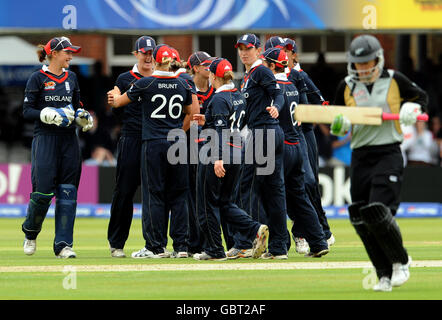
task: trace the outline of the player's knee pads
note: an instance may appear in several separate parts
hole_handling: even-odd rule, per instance
[[[27,218],[23,226],[24,231],[31,231],[38,232],[41,230],[42,224],[49,208],[54,193],[46,194],[38,192],[33,192],[30,196],[30,200],[27,213]]]
[[[74,185],[68,184],[60,184],[57,188],[56,198],[55,219],[56,234],[55,243],[62,241],[67,243],[67,245],[71,245],[72,241],[73,226],[75,218],[77,201],[77,189]]]
[[[388,224],[393,220],[392,214],[389,208],[382,203],[378,202],[374,202],[360,208],[360,211],[363,221],[369,225],[374,227],[379,225]]]

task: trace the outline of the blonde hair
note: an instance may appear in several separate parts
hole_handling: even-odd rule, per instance
[[[172,62],[172,58],[170,57],[163,57],[161,63],[157,62],[157,61],[155,62],[157,67],[159,66],[162,67],[166,67],[170,68],[171,62]]]
[[[186,68],[186,65],[188,65],[184,62],[178,62],[177,60],[173,59],[170,66],[171,71],[176,71],[182,68]]]
[[[217,79],[218,78],[221,80],[222,84],[226,84],[230,82],[234,79],[234,75],[233,71],[227,71],[225,72],[223,77],[218,77],[217,75]]]

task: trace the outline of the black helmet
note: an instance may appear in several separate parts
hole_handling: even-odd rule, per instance
[[[383,50],[377,38],[371,35],[362,35],[353,39],[350,45],[349,51],[347,52],[348,66],[348,74],[355,80],[363,82],[371,82],[375,81],[382,71],[384,65],[384,61]],[[373,60],[377,60],[376,64],[372,69],[367,70],[368,74],[363,76],[360,76],[353,63],[364,63]],[[374,77],[374,76],[376,71],[378,76]]]

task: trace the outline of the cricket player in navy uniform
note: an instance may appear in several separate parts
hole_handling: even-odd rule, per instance
[[[167,258],[171,256],[165,246],[167,242],[167,236],[164,232],[167,228],[167,217],[169,208],[176,223],[171,223],[170,232],[173,242],[174,250],[179,257],[187,257],[188,229],[188,170],[187,163],[172,164],[168,156],[168,150],[176,143],[181,143],[185,138],[174,141],[168,141],[169,131],[182,128],[185,113],[191,114],[192,96],[191,89],[187,83],[170,71],[170,64],[172,60],[172,52],[168,46],[157,46],[153,53],[155,64],[155,70],[151,77],[146,77],[139,80],[122,96],[115,90],[108,92],[108,102],[115,107],[121,107],[141,98],[142,106],[142,138],[143,142],[141,164],[142,172],[143,216],[142,220],[145,240],[145,257],[152,258]]]
[[[235,47],[238,51],[239,56],[246,69],[241,85],[241,91],[247,102],[247,125],[251,132],[251,137],[246,148],[253,147],[253,162],[252,183],[248,190],[241,191],[252,195],[254,191],[261,200],[268,218],[269,238],[268,252],[264,253],[260,258],[267,259],[287,259],[287,241],[288,243],[287,220],[283,168],[283,146],[284,134],[277,119],[284,102],[280,89],[272,72],[264,66],[259,58],[261,51],[259,38],[253,34],[245,34],[238,39]],[[269,161],[264,164],[258,164],[256,154],[267,155]],[[267,172],[265,165],[272,166],[272,172]],[[273,136],[273,140],[269,140],[270,146],[267,142],[268,136]],[[269,153],[270,148],[274,146],[274,154]],[[253,212],[247,212],[254,217]],[[264,140],[259,141],[258,137]]]
[[[67,37],[57,37],[48,41],[46,45],[39,45],[38,55],[40,63],[47,59],[49,63],[31,75],[26,85],[23,109],[23,114],[25,119],[34,121],[35,125],[32,143],[31,163],[32,167],[32,191],[25,221],[22,225],[22,229],[25,234],[24,253],[28,255],[34,254],[36,250],[36,239],[40,231],[53,197],[56,197],[55,214],[55,238],[53,244],[54,253],[59,258],[75,258],[76,254],[73,250],[73,230],[76,213],[77,193],[81,172],[81,155],[75,126],[76,122],[85,132],[93,127],[93,120],[91,115],[81,107],[80,96],[80,90],[75,73],[67,70],[73,53],[77,53],[82,49],[77,46],[73,46]]]
[[[409,267],[411,260],[404,246],[400,229],[394,218],[399,206],[399,199],[403,176],[403,159],[400,147],[403,137],[400,125],[413,125],[428,103],[428,96],[424,91],[399,72],[383,68],[384,64],[383,50],[378,40],[373,35],[361,35],[352,40],[348,53],[348,76],[339,84],[334,104],[352,107],[379,106],[384,112],[399,113],[400,121],[384,121],[380,126],[360,125],[351,125],[350,120],[340,115],[336,117],[331,126],[331,134],[342,136],[352,129],[352,157],[350,171],[350,190],[352,203],[348,208],[351,223],[362,241],[369,257],[375,268],[379,281],[373,288],[376,291],[391,291],[393,287],[402,286],[410,277]]]
[[[314,206],[328,243],[330,247],[335,243],[335,239],[330,229],[321,201],[321,196],[319,186],[319,169],[317,145],[313,130],[313,124],[309,123],[301,123],[302,134],[305,139],[301,139],[302,149],[307,151],[306,154],[303,150],[304,157],[307,155],[304,162],[304,168],[306,172],[306,189],[313,206]],[[306,102],[300,103],[317,104],[327,104],[318,89],[305,71],[301,69],[297,53],[297,46],[294,40],[285,37],[283,46],[289,58],[289,74],[288,79],[294,83],[299,83],[299,78],[301,78],[305,85],[304,91],[306,95]],[[305,240],[304,234],[304,230],[295,228],[295,242],[299,252],[302,253],[308,251],[308,244]]]
[[[240,130],[244,125],[246,102],[244,98],[234,86],[232,66],[227,59],[215,59],[210,66],[210,80],[216,91],[207,107],[205,115],[195,115],[194,119],[204,119],[205,123],[204,129],[214,129],[218,138],[214,141],[214,149],[210,155],[210,162],[200,164],[198,175],[199,182],[198,187],[198,206],[199,222],[202,229],[202,235],[205,239],[202,253],[193,255],[195,260],[227,260],[222,242],[220,226],[221,218],[234,227],[253,243],[252,250],[252,256],[257,259],[265,252],[268,235],[268,227],[254,220],[234,203],[236,195],[232,192],[238,181],[241,164],[241,157],[242,139]],[[206,146],[212,142],[208,141]]]
[[[113,108],[113,111],[122,124],[121,135],[118,143],[117,156],[116,181],[113,194],[108,229],[108,239],[112,257],[126,257],[123,249],[128,237],[133,215],[133,199],[136,192],[141,183],[141,166],[140,162],[141,158],[141,149],[142,141],[141,137],[142,127],[142,116],[141,101],[136,100],[132,102],[124,108]],[[130,71],[125,72],[119,75],[116,81],[115,86],[121,93],[125,93],[138,80],[152,75],[154,66],[152,53],[156,45],[155,40],[149,36],[142,36],[137,39],[133,53],[137,60],[137,62]],[[144,252],[137,252],[133,255],[142,255]]]
[[[274,74],[281,89],[285,102],[278,117],[279,123],[284,132],[284,175],[288,216],[294,221],[292,233],[296,224],[303,231],[310,246],[310,252],[305,254],[309,257],[320,257],[328,253],[328,245],[317,215],[305,191],[304,182],[303,158],[301,153],[300,134],[293,117],[295,109],[299,102],[299,94],[293,83],[289,81],[285,73],[285,68],[288,63],[288,57],[284,50],[280,48],[270,48],[263,53],[263,64],[269,68]]]

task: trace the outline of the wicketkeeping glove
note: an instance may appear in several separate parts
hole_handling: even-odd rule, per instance
[[[89,130],[93,127],[93,118],[91,114],[87,111],[81,108],[79,108],[75,113],[75,120],[78,125],[82,127],[82,131],[85,132]]]
[[[333,135],[340,136],[345,136],[351,128],[351,123],[349,119],[341,114],[338,114],[334,119],[331,125],[331,132]]]
[[[71,104],[67,106],[62,108],[45,107],[40,113],[40,120],[47,124],[54,124],[61,127],[66,127],[71,124],[75,117],[75,113]]]
[[[421,107],[419,104],[412,102],[405,102],[401,107],[399,114],[399,119],[400,123],[407,126],[416,124],[417,119],[417,115],[418,117],[421,113]]]

